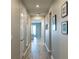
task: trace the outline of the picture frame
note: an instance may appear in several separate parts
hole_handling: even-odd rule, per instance
[[[48,24],[46,24],[45,27],[46,31],[48,28]]]
[[[68,34],[68,21],[65,21],[61,23],[61,30],[62,34]]]
[[[61,17],[63,18],[67,16],[68,14],[68,2],[66,1],[61,7]]]
[[[52,18],[51,16],[51,27],[53,30],[54,31],[58,30],[57,29],[57,16],[55,14]]]

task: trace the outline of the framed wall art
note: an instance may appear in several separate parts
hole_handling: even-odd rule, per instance
[[[68,34],[68,21],[65,21],[61,23],[61,30],[62,34]]]
[[[68,2],[66,1],[61,7],[61,17],[63,18],[68,15]]]
[[[57,29],[57,18],[56,17],[58,16],[54,15],[55,16],[51,17],[51,27],[53,30],[54,31],[58,30]]]
[[[48,28],[48,24],[46,24],[45,27],[46,31]]]

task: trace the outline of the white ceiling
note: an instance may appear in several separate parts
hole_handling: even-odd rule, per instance
[[[34,15],[38,14],[42,15],[46,15],[47,14],[50,7],[53,1],[54,0],[22,0],[29,14],[33,16]],[[36,4],[37,5],[41,6],[38,8],[36,8]]]

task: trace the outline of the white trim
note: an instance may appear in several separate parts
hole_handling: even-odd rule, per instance
[[[24,56],[25,56],[27,52],[30,47],[30,43],[28,47],[26,50],[23,55]]]
[[[51,59],[54,59],[52,55],[51,54]]]
[[[45,42],[44,45],[49,53],[51,53],[51,51],[47,46]],[[51,59],[54,59],[53,56],[54,55],[51,55]]]
[[[45,42],[44,44],[48,52],[50,53],[51,51],[47,46]]]

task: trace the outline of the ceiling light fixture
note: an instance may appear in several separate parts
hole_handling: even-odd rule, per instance
[[[39,6],[40,5],[36,5],[37,9]]]
[[[22,12],[21,14],[22,18],[24,16]]]

